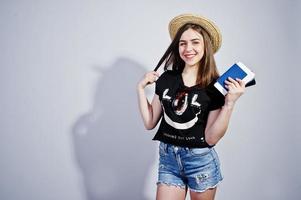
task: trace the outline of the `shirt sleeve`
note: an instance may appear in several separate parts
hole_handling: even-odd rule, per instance
[[[225,96],[218,91],[214,86],[215,85],[213,85],[215,81],[213,83],[209,85],[208,89],[208,93],[210,98],[209,111],[215,110],[220,108],[224,105],[225,101]]]
[[[168,72],[166,71],[164,72],[163,72],[157,80],[155,84],[155,94],[157,94],[160,98],[161,99],[163,91],[162,91],[164,87],[164,85],[166,82],[167,74]]]
[[[161,94],[161,90],[160,81],[160,77],[159,77],[155,84],[155,95],[156,93],[159,97]]]

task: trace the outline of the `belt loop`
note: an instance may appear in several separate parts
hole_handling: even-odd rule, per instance
[[[164,149],[165,153],[168,153],[168,144],[166,143],[164,143]]]

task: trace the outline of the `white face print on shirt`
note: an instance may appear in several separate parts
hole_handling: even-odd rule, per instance
[[[165,121],[171,126],[177,129],[179,129],[183,130],[191,128],[198,120],[198,116],[201,112],[201,105],[198,101],[197,103],[198,94],[193,94],[193,96],[190,103],[190,106],[197,107],[199,111],[198,111],[192,119],[186,122],[182,123],[180,123],[176,122],[169,117],[166,113],[163,105],[164,117]],[[184,92],[179,93],[173,101],[171,98],[171,96],[167,95],[169,89],[165,89],[163,93],[163,100],[167,100],[167,101],[171,102],[172,106],[174,109],[175,114],[180,116],[181,115],[187,110],[189,104],[188,99],[188,92],[182,91]]]

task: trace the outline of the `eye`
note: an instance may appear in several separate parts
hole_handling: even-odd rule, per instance
[[[182,42],[178,44],[180,45],[178,46],[183,46],[187,43]]]
[[[194,41],[193,44],[197,45],[197,44],[201,43],[198,41]]]

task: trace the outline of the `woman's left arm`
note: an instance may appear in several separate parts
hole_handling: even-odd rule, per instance
[[[206,127],[205,132],[205,136],[206,142],[210,145],[215,145],[224,135],[228,127],[230,119],[235,103],[240,96],[244,93],[245,89],[245,84],[242,80],[238,79],[235,80],[229,77],[228,80],[225,81],[228,92],[226,96],[225,97],[225,103],[223,107],[219,109],[211,111],[210,112],[208,118]]]

